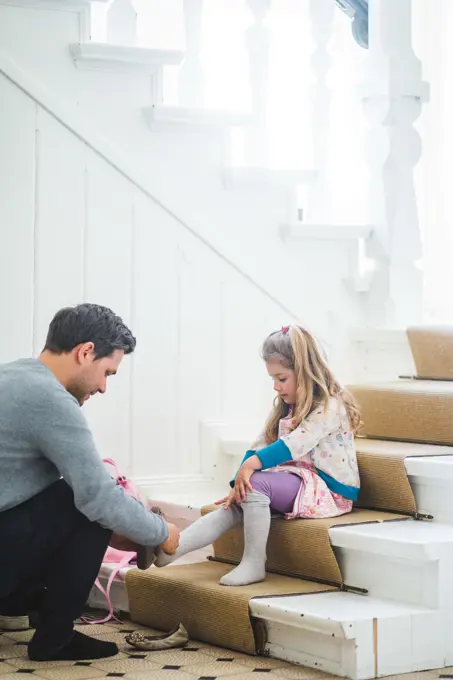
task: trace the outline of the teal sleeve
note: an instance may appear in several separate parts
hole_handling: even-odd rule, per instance
[[[241,463],[241,465],[249,458],[254,455],[257,455],[261,462],[263,467],[262,469],[267,469],[291,460],[292,458],[290,450],[282,440],[278,440],[272,444],[257,451],[247,451]],[[237,473],[232,481],[230,481],[230,487],[233,488]]]
[[[292,460],[292,456],[290,451],[286,444],[280,439],[272,444],[256,452],[256,454],[259,458],[263,466],[263,469],[267,469]]]

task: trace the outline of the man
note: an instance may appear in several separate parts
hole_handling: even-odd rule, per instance
[[[73,630],[73,621],[81,615],[113,532],[143,547],[145,555],[149,546],[159,546],[168,554],[175,553],[179,540],[178,530],[123,491],[110,476],[103,465],[80,407],[96,393],[105,393],[109,376],[115,375],[124,356],[135,350],[136,340],[120,318],[107,308],[91,303],[60,310],[51,322],[44,350],[37,359],[22,359],[0,367],[0,626],[8,624],[8,617],[23,616],[33,609],[37,611],[36,631],[28,647],[29,658],[36,661],[92,659],[112,656],[119,651],[115,644],[94,639]]]

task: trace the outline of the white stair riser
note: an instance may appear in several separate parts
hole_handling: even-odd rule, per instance
[[[268,635],[268,641],[266,649],[271,657],[308,667],[315,668],[325,672],[340,676],[357,679],[374,677],[373,673],[369,674],[368,669],[364,669],[362,675],[357,674],[357,662],[356,641],[337,638],[330,634],[323,634],[318,631],[305,630],[263,619],[266,623]]]
[[[409,481],[415,497],[418,511],[423,514],[429,514],[433,516],[434,521],[447,524],[453,524],[453,495],[451,494],[452,482],[439,479],[409,475]]]
[[[351,639],[338,638],[331,634],[324,634],[319,631],[298,629],[288,625],[267,620],[268,640],[266,648],[270,656],[356,680],[367,680],[371,678],[418,671],[442,667],[446,664],[445,631],[442,615],[436,612],[382,619],[351,622]]]
[[[439,569],[440,561],[422,562],[393,558],[389,556],[372,554],[346,548],[335,547],[334,551],[340,566],[344,581],[347,585],[367,589],[369,594],[373,596],[428,607],[442,607],[442,597]]]

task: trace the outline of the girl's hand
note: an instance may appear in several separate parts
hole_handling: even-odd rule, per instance
[[[215,501],[215,505],[221,505],[225,504],[225,508],[223,509],[227,510],[230,507],[232,503],[236,503],[236,493],[234,488],[233,488],[228,496],[225,497],[219,500]]]
[[[234,489],[236,496],[239,500],[237,502],[245,501],[247,492],[253,493],[253,488],[250,482],[250,477],[254,474],[255,470],[251,467],[245,464],[240,468],[236,477]]]

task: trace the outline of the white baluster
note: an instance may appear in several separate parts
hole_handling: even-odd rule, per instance
[[[180,71],[179,80],[179,104],[183,106],[198,108],[203,107],[204,99],[204,78],[200,54],[201,50],[202,23],[203,9],[203,0],[184,0],[183,6],[186,44],[185,51],[185,58]]]
[[[413,50],[411,42],[411,0],[369,0],[369,55],[367,60],[365,85],[363,93],[365,110],[370,126],[367,137],[367,150],[370,167],[370,198],[371,222],[374,226],[374,235],[369,244],[368,254],[375,260],[378,267],[371,291],[369,306],[373,322],[382,325],[402,327],[422,321],[423,275],[416,263],[423,256],[419,230],[417,202],[414,181],[414,167],[421,157],[421,139],[414,125],[421,112],[422,103],[428,100],[428,85],[421,79],[421,65]]]
[[[332,65],[332,57],[327,49],[333,31],[334,15],[336,10],[334,0],[310,0],[310,13],[312,34],[315,45],[311,58],[311,62],[314,78],[314,83],[311,88],[313,159],[314,170],[318,173],[318,178],[309,189],[308,196],[308,221],[322,223],[328,221],[329,191],[327,176],[330,122],[332,93],[331,89],[327,83],[327,77]]]
[[[127,46],[135,46],[137,39],[137,14],[131,0],[113,0],[108,11],[107,22],[107,41],[111,44]]]
[[[269,164],[270,149],[267,119],[267,105],[269,85],[269,72],[270,38],[269,30],[264,24],[264,20],[270,8],[271,0],[247,0],[248,6],[253,15],[254,21],[253,25],[246,29],[245,36],[249,62],[249,73],[251,93],[253,124],[247,132],[247,160],[249,165],[264,166]]]

